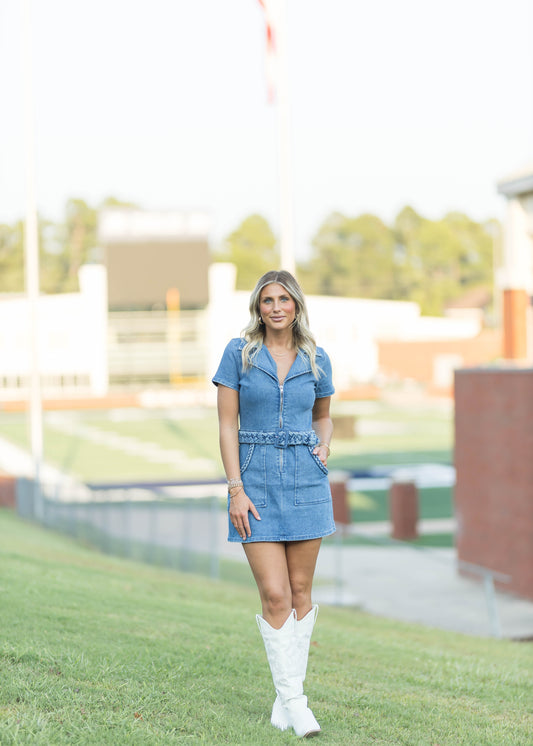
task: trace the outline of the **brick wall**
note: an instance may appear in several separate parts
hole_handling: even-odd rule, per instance
[[[458,524],[457,543],[458,559],[510,575],[511,583],[500,586],[526,598],[533,599],[533,369],[462,369],[455,373],[455,462],[456,470],[455,507]]]
[[[16,477],[15,477],[4,472],[0,472],[0,507],[6,507],[14,509],[16,505]]]

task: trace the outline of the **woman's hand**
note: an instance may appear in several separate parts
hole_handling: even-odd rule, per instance
[[[238,491],[233,489],[230,494],[230,501],[229,514],[231,522],[236,529],[240,537],[244,540],[251,537],[251,531],[249,521],[248,513],[251,512],[257,520],[261,520],[258,512],[255,506],[245,493],[241,486]]]
[[[312,420],[312,426],[318,438],[318,443],[313,450],[313,454],[317,456],[323,465],[327,468],[327,462],[330,452],[329,444],[331,440],[333,430],[333,426],[330,414],[330,403],[331,397],[317,398],[313,407]]]
[[[325,444],[318,444],[313,450],[313,454],[317,456],[324,466],[327,467],[327,457],[328,459],[330,448]]]

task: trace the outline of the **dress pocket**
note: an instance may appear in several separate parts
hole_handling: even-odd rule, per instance
[[[240,444],[239,449],[240,471],[244,489],[247,495],[252,501],[256,507],[265,507],[267,503],[267,486],[266,463],[266,446],[255,444]]]
[[[326,502],[331,499],[331,495],[328,478],[328,470],[313,452],[314,446],[296,446],[295,475],[295,505],[305,505]]]

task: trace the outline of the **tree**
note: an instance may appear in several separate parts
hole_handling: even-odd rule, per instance
[[[381,298],[389,296],[393,285],[394,263],[394,239],[391,231],[377,216],[365,214],[355,218],[349,218],[339,213],[332,213],[321,226],[313,242],[314,251],[309,264],[301,269],[300,273],[307,292],[329,295],[370,298]]]
[[[64,252],[68,258],[68,278],[65,284],[73,289],[77,287],[78,272],[82,264],[87,262],[89,251],[97,245],[97,226],[98,214],[96,209],[89,207],[85,201],[80,199],[69,199],[65,207],[64,242]]]
[[[23,293],[25,289],[24,221],[17,221],[13,226],[5,225],[0,225],[0,292],[7,293],[11,292]],[[47,242],[47,233],[53,225],[39,219],[38,224],[39,258],[40,272],[40,289],[46,292],[56,292],[62,273],[58,258],[49,254],[46,248]]]
[[[223,243],[223,250],[215,254],[214,260],[234,263],[237,268],[236,288],[240,290],[252,290],[259,277],[266,272],[279,267],[279,256],[276,239],[266,219],[259,215],[255,214],[244,219],[237,229],[228,235]]]
[[[492,235],[495,230],[494,222],[483,225],[475,222],[462,213],[452,212],[440,220],[432,221],[421,216],[412,207],[406,206],[399,213],[390,227],[374,215],[366,214],[353,218],[333,212],[321,226],[312,243],[313,251],[310,261],[299,268],[299,275],[306,292],[330,295],[415,301],[420,304],[423,314],[441,314],[448,303],[460,297],[468,290],[483,288],[490,293],[492,289]]]
[[[397,296],[417,301],[425,314],[441,314],[448,303],[473,288],[483,287],[492,290],[492,239],[486,227],[457,212],[450,213],[441,220],[433,221],[421,217],[410,208],[405,208],[396,218],[394,229],[402,261],[398,274]]]
[[[136,208],[134,204],[121,201],[113,197],[109,197],[104,200],[99,208],[90,207],[84,200],[76,198],[69,199],[65,206],[65,217],[61,223],[53,223],[42,218],[39,219],[40,288],[42,292],[51,293],[71,292],[78,290],[78,272],[81,265],[93,259],[92,252],[97,246],[97,228],[98,210],[105,207],[119,207]],[[23,292],[25,287],[24,276],[24,253],[23,244],[24,224],[20,221],[11,226],[0,224],[0,292]]]
[[[23,223],[20,221],[13,226],[5,225],[0,225],[0,292],[23,292],[24,288],[24,267],[23,244]]]

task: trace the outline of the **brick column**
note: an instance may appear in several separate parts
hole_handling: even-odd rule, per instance
[[[417,521],[418,523],[418,491],[414,482],[410,481],[402,482],[392,482],[389,492],[389,504],[390,518],[392,525],[392,531],[391,536],[395,539],[408,541],[418,538]]]
[[[459,559],[510,576],[510,584],[502,584],[501,588],[533,600],[533,369],[461,369],[455,373],[455,451],[456,483],[454,495],[457,524],[456,545]]]
[[[351,523],[351,514],[348,502],[347,483],[349,473],[342,471],[334,471],[330,473],[329,477],[333,508],[334,520],[337,525],[344,526]]]
[[[7,507],[13,509],[16,507],[16,477],[0,471],[0,507]]]

